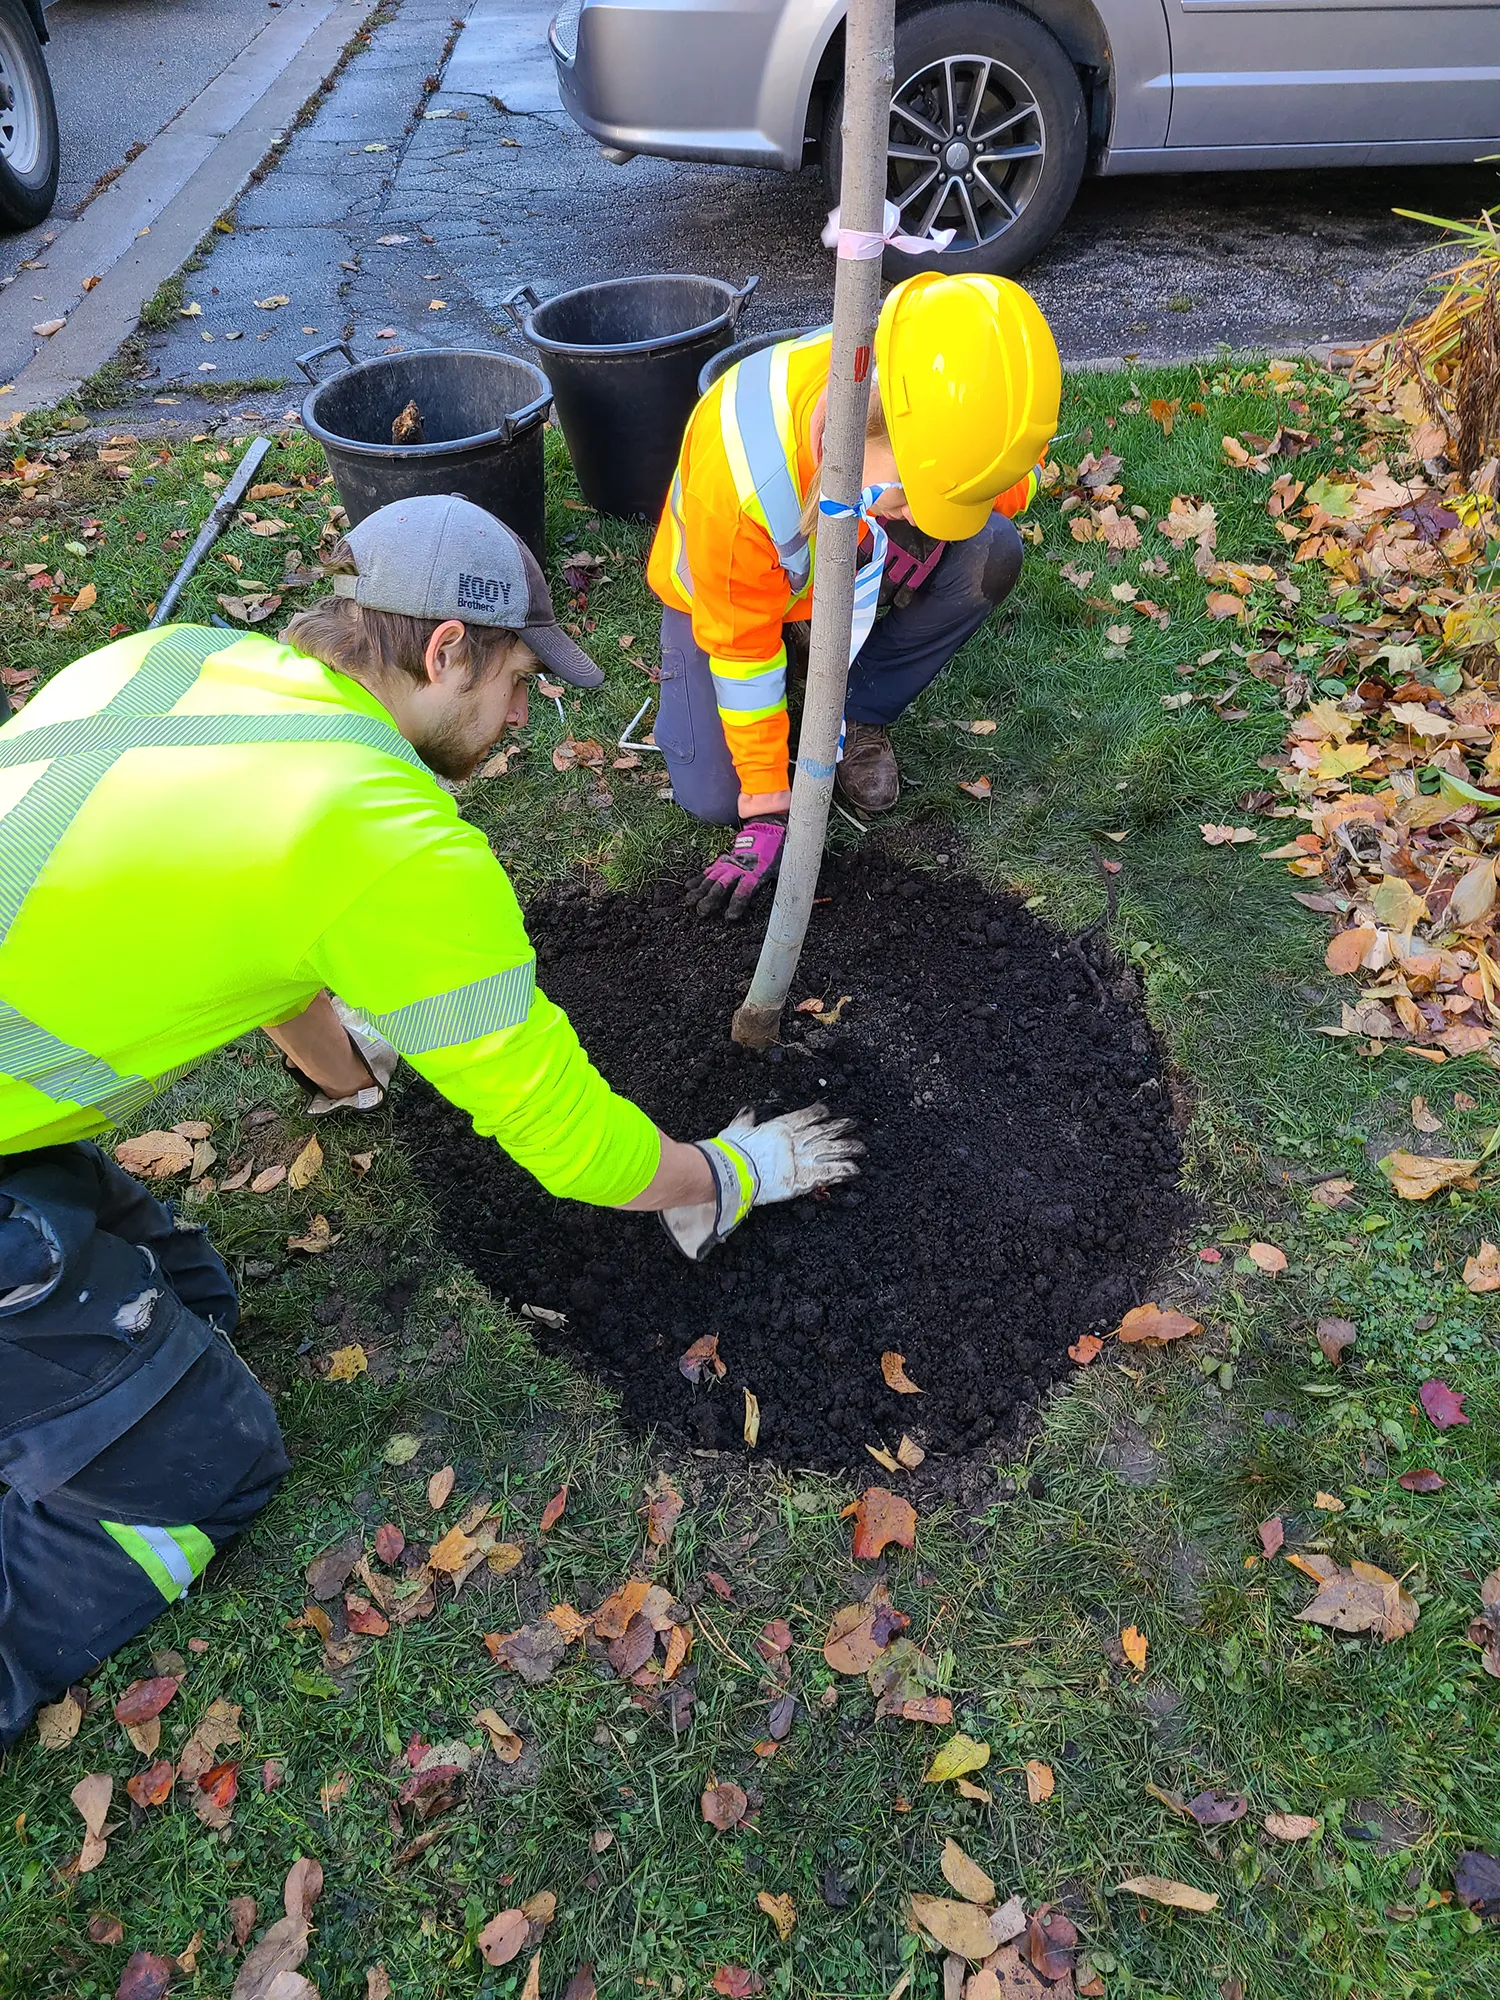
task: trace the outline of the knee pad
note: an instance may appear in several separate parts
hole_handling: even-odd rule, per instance
[[[998,514],[982,532],[985,544],[980,589],[992,606],[998,606],[1012,590],[1020,574],[1024,551],[1020,535],[1011,520]]]

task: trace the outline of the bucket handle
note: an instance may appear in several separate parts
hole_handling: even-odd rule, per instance
[[[508,314],[514,332],[524,334],[524,315],[521,309],[523,304],[533,310],[543,303],[531,284],[522,282],[498,300],[499,308]]]
[[[319,379],[311,365],[330,353],[341,352],[344,356],[348,367],[355,366],[355,358],[347,341],[342,339],[335,339],[295,357],[295,364],[310,383],[316,384]]]
[[[730,325],[735,326],[741,313],[758,286],[760,279],[757,273],[747,278],[744,284],[735,295],[731,310]]]

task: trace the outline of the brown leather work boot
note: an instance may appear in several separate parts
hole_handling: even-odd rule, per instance
[[[843,757],[836,766],[835,782],[838,789],[849,802],[866,813],[877,814],[891,809],[899,799],[899,770],[886,727],[852,722],[847,725]]]

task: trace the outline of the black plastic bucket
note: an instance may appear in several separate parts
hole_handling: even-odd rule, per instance
[[[723,281],[695,275],[670,274],[624,278],[578,288],[541,303],[528,285],[520,287],[501,302],[527,340],[545,356],[560,421],[582,493],[590,505],[607,515],[657,517],[664,503],[688,419],[697,400],[699,372],[705,361],[730,344],[739,315],[759,280],[753,276],[738,290]]]
[[[313,386],[302,404],[303,428],[322,445],[351,526],[388,502],[429,494],[459,494],[494,514],[520,535],[543,566],[546,560],[543,436],[552,391],[546,376],[532,364],[509,355],[479,350],[431,350],[385,355],[357,364],[346,343],[338,340],[299,356],[297,364]],[[410,401],[417,405],[426,439],[420,444],[392,443],[392,423]],[[319,382],[312,364],[336,350],[352,365]]]
[[[697,386],[699,398],[705,395],[713,384],[730,368],[751,354],[781,343],[796,340],[818,329],[805,328],[785,328],[747,337],[711,356],[700,369]]]

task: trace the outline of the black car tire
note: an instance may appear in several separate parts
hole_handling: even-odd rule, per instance
[[[1003,65],[1023,82],[1035,105],[1045,142],[1040,168],[1015,219],[980,242],[921,257],[887,249],[884,274],[892,282],[919,271],[1015,273],[1053,237],[1069,211],[1083,173],[1087,151],[1087,110],[1077,70],[1057,39],[1031,15],[1000,0],[949,0],[943,4],[898,15],[895,42],[895,80],[898,100],[906,83],[951,58],[977,57]],[[839,189],[842,163],[842,85],[830,101],[824,131],[824,174],[830,190]],[[912,137],[893,112],[892,139]],[[918,201],[902,220],[907,231],[916,230]]]
[[[49,73],[37,34],[24,0],[0,0],[0,67],[16,101],[0,109],[0,151],[0,229],[15,231],[30,228],[43,221],[52,208],[58,180],[60,147],[57,115]]]

